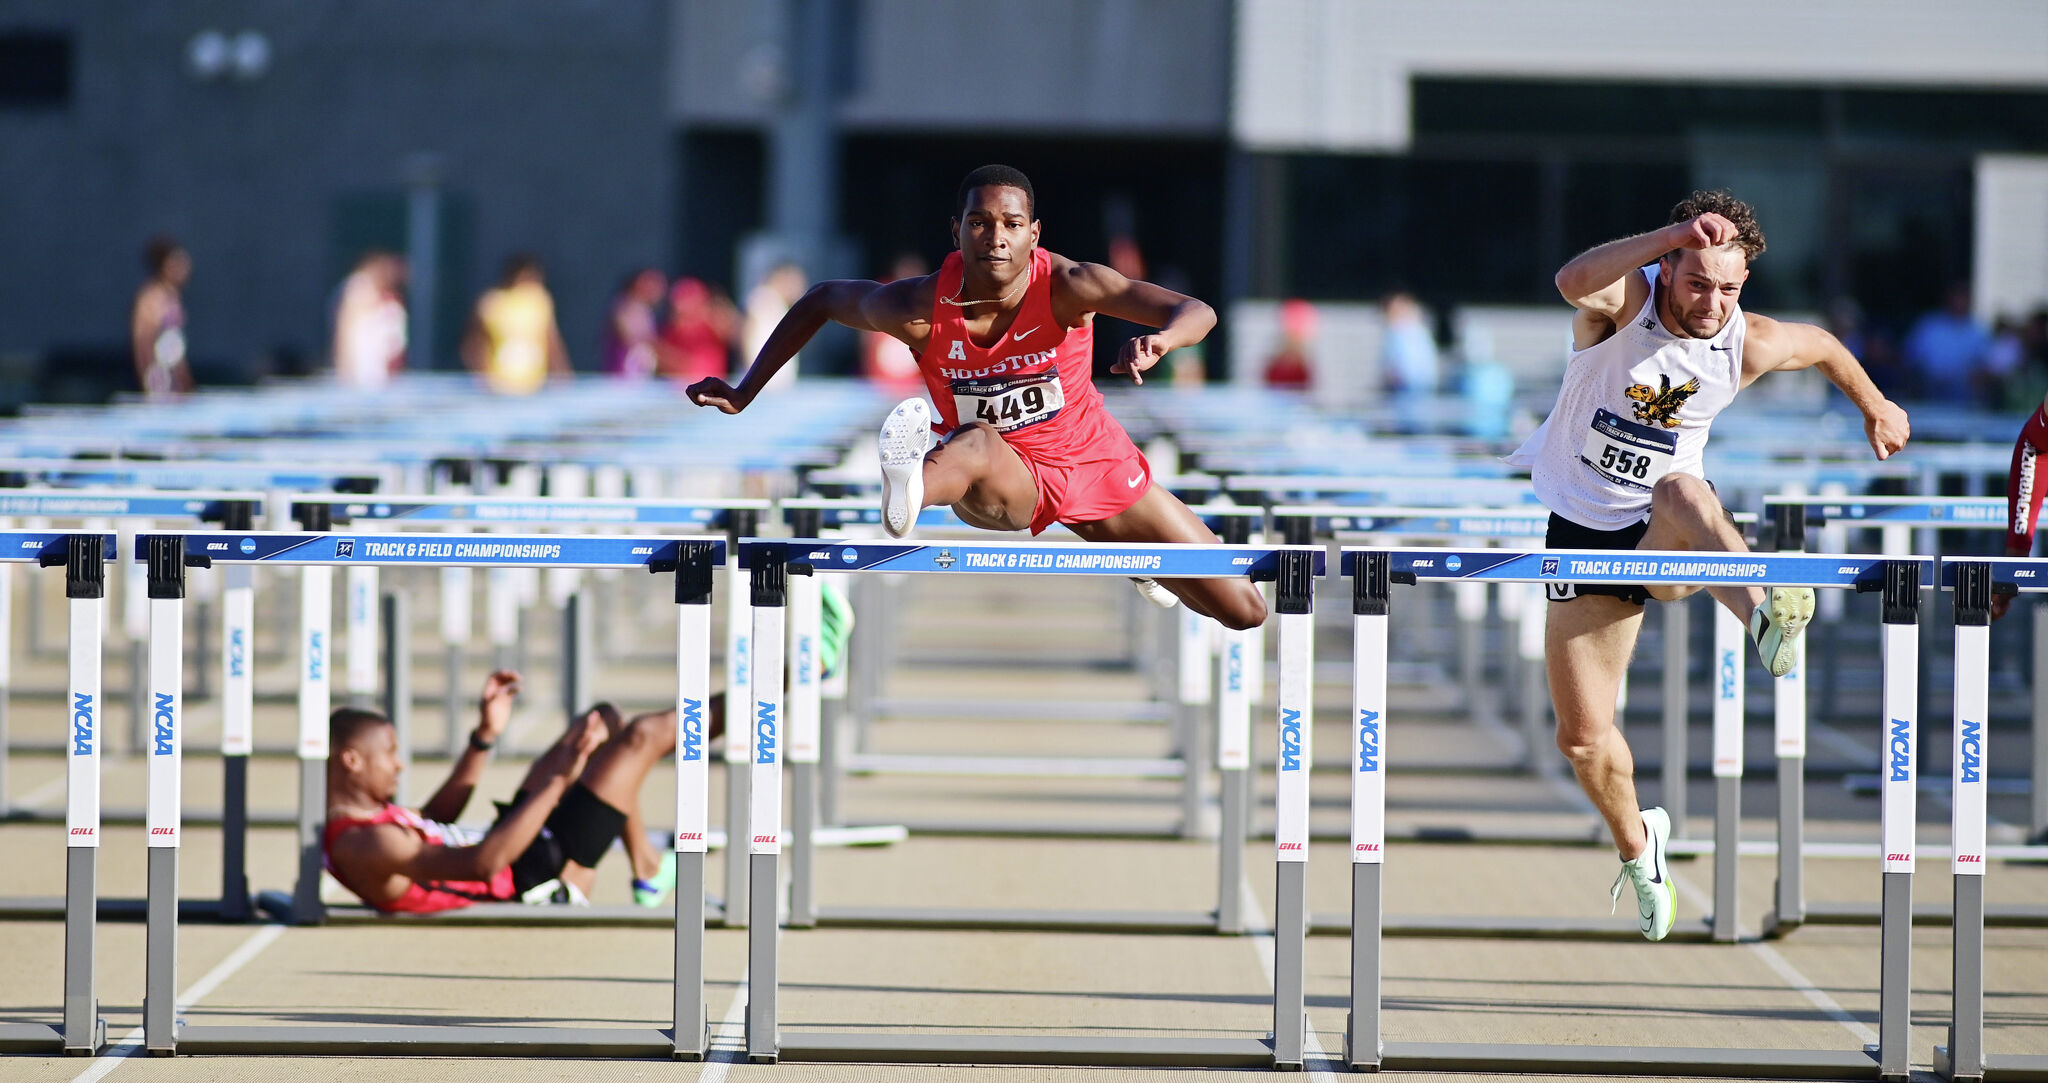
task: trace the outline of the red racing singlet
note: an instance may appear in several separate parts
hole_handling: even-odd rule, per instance
[[[1130,447],[1128,438],[1108,413],[1092,378],[1093,348],[1092,321],[1069,329],[1057,326],[1052,309],[1052,255],[1044,249],[1033,249],[1030,268],[1031,279],[1019,312],[1000,340],[988,348],[975,344],[966,332],[961,309],[940,299],[958,296],[964,274],[959,252],[949,254],[939,271],[928,346],[917,361],[940,421],[933,427],[943,434],[975,420],[988,422],[1024,457],[1055,465],[1098,459]]]
[[[504,901],[514,897],[513,875],[509,865],[493,876],[490,881],[459,881],[413,882],[399,898],[376,908],[386,912],[427,913],[466,907],[482,901]],[[346,832],[358,827],[386,824],[397,824],[408,828],[429,844],[445,846],[473,845],[482,833],[425,819],[416,811],[392,803],[387,805],[373,818],[330,818],[322,831],[323,857],[329,872],[333,871],[331,849],[333,842]]]

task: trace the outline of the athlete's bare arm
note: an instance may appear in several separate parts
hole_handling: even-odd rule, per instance
[[[606,739],[602,722],[589,718],[577,722],[574,740],[560,743],[547,756],[552,759],[543,781],[474,846],[450,847],[427,842],[402,825],[382,824],[343,832],[329,851],[339,879],[372,904],[391,902],[405,893],[408,881],[488,881],[530,846],[595,749]]]
[[[1881,393],[1853,354],[1831,333],[1814,325],[1782,321],[1750,313],[1745,334],[1741,387],[1746,387],[1765,373],[1817,367],[1864,414],[1867,437],[1879,461],[1901,450],[1911,436],[1907,413]]]
[[[426,819],[441,822],[453,822],[459,818],[471,799],[476,785],[481,778],[489,755],[472,744],[466,746],[451,769],[449,777],[419,811]],[[520,675],[510,670],[498,670],[487,676],[479,702],[479,720],[475,732],[477,741],[488,745],[498,740],[508,726],[513,702],[520,689]]]
[[[1574,349],[1586,349],[1611,335],[1620,322],[1639,309],[1647,298],[1649,285],[1635,271],[1678,248],[1706,249],[1735,240],[1737,228],[1721,215],[1709,213],[1658,230],[1601,244],[1579,255],[1560,269],[1553,280],[1562,297],[1578,310],[1574,320]]]
[[[729,415],[743,411],[766,384],[829,320],[859,330],[886,332],[921,353],[929,338],[929,319],[935,275],[879,283],[871,280],[833,280],[815,285],[785,313],[736,387],[717,377],[703,379],[685,391],[696,405],[716,407]]]
[[[138,386],[147,387],[147,374],[154,362],[155,341],[167,303],[162,286],[152,280],[139,291],[133,307],[131,321],[131,341]]]
[[[1065,327],[1078,326],[1088,314],[1098,312],[1133,323],[1160,328],[1159,332],[1127,340],[1110,372],[1130,375],[1135,383],[1143,384],[1142,373],[1157,363],[1170,350],[1200,343],[1216,324],[1216,316],[1209,304],[1148,282],[1130,279],[1110,267],[1091,263],[1081,263],[1056,257],[1052,272],[1052,299],[1055,318]]]

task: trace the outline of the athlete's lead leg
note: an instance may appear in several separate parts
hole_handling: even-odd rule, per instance
[[[1077,534],[1087,540],[1102,542],[1164,542],[1214,545],[1221,543],[1205,524],[1170,492],[1154,484],[1134,505],[1106,520],[1066,524]],[[1215,620],[1231,630],[1244,630],[1265,624],[1266,604],[1258,589],[1245,578],[1224,579],[1176,579],[1159,581],[1192,609]]]

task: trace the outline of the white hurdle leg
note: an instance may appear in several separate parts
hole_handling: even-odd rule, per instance
[[[1226,629],[1223,634],[1220,687],[1217,699],[1217,763],[1219,768],[1222,810],[1219,838],[1217,932],[1235,934],[1244,932],[1242,892],[1251,789],[1251,724],[1252,702],[1248,674],[1252,638],[1248,631]]]
[[[1711,939],[1732,943],[1739,937],[1737,881],[1741,788],[1744,765],[1744,723],[1747,634],[1740,619],[1719,603],[1714,604],[1715,696],[1713,716],[1713,771],[1716,786],[1715,815],[1714,906],[1711,922]]]
[[[1207,807],[1206,721],[1213,696],[1214,633],[1220,628],[1215,622],[1183,606],[1177,607],[1179,616],[1176,655],[1178,669],[1176,719],[1182,734],[1182,819],[1180,833],[1183,838],[1207,837],[1214,833],[1213,824],[1204,824]]]
[[[147,775],[147,920],[144,1045],[153,1054],[171,1054],[176,1048],[176,955],[178,904],[178,852],[181,836],[181,781],[184,710],[183,677],[185,562],[184,538],[179,535],[159,535],[148,538],[146,586],[149,612],[148,657],[148,690],[152,715]]]
[[[323,865],[321,833],[325,818],[327,760],[329,756],[328,721],[331,705],[330,645],[333,567],[308,566],[301,568],[298,713],[299,723],[298,757],[300,766],[299,864],[292,904],[292,921],[298,924],[316,924],[325,917],[319,890]]]
[[[350,706],[368,708],[375,702],[378,691],[378,656],[382,645],[379,636],[379,568],[373,564],[348,567],[345,580],[347,615],[345,648],[346,652],[346,690]]]
[[[223,758],[223,817],[222,920],[241,921],[251,916],[250,895],[246,871],[248,768],[253,745],[253,709],[254,567],[234,562],[223,570],[222,611],[221,751]]]
[[[1304,1063],[1306,1046],[1305,979],[1305,935],[1308,921],[1306,879],[1310,825],[1310,770],[1312,759],[1313,690],[1313,640],[1312,553],[1291,549],[1280,554],[1276,607],[1280,626],[1280,683],[1277,716],[1279,738],[1276,795],[1276,911],[1274,925],[1274,1067],[1298,1070]]]
[[[1952,752],[1953,1009],[1947,1045],[1935,1047],[1935,1071],[1946,1079],[1982,1079],[1984,1075],[1984,885],[1988,806],[1989,629],[1992,581],[1989,564],[1971,563],[1958,566],[1953,598],[1954,626],[1954,678]]]
[[[741,727],[753,732],[754,758],[750,773],[749,813],[745,831],[750,916],[745,1040],[747,1059],[753,1063],[773,1063],[780,1057],[777,1012],[778,865],[781,847],[782,811],[781,746],[786,715],[784,653],[787,582],[786,553],[778,546],[755,551],[749,580],[754,621],[751,708],[732,715]],[[742,847],[729,844],[727,861],[734,862]]]
[[[1346,1061],[1354,1070],[1376,1071],[1381,1061],[1382,894],[1385,833],[1385,726],[1390,585],[1388,556],[1384,553],[1362,553],[1353,572],[1354,649],[1353,654],[1354,701],[1353,708],[1351,867],[1352,881],[1350,1010],[1346,1030]]]
[[[1883,886],[1881,924],[1880,1015],[1878,1054],[1880,1078],[1906,1081],[1910,1073],[1910,1022],[1912,891],[1915,851],[1917,762],[1919,563],[1905,559],[1886,563],[1882,600],[1883,702],[1885,714],[1882,789]]]
[[[465,694],[464,667],[467,644],[472,636],[474,623],[473,608],[474,574],[469,567],[448,567],[441,570],[441,601],[440,624],[445,653],[445,752],[451,760],[459,757],[466,741],[464,719]]]
[[[722,923],[729,928],[743,927],[748,923],[747,864],[742,855],[747,854],[748,790],[754,739],[750,701],[753,671],[754,616],[747,572],[734,559],[727,567],[727,626],[725,669],[728,708],[724,754],[727,770],[725,887]]]
[[[13,600],[12,565],[0,564],[0,816],[4,816],[12,809],[6,781],[9,734],[8,718],[11,696],[11,668]]]
[[[675,597],[678,614],[677,658],[676,831],[675,843],[677,871],[674,895],[676,930],[673,1054],[677,1059],[702,1060],[709,1048],[704,980],[704,907],[709,825],[707,741],[707,711],[710,698],[712,555],[709,545],[684,545],[676,572]],[[744,717],[743,704],[728,695],[728,725]]]
[[[105,613],[104,535],[86,534],[67,538],[66,585],[69,613],[68,704],[72,715],[67,774],[67,871],[64,963],[63,1044],[67,1054],[95,1054],[105,1043],[105,1024],[99,1013],[94,970],[97,908],[96,876],[101,824],[100,759],[105,732],[102,690],[102,657]]]
[[[790,575],[787,580],[788,653],[790,681],[787,721],[787,755],[792,793],[789,926],[807,928],[816,925],[814,886],[815,837],[819,823],[818,796],[822,703],[819,652],[822,597],[821,586],[814,574]]]

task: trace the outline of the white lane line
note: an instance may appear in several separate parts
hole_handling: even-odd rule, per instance
[[[281,936],[288,927],[281,924],[265,925],[240,945],[215,967],[191,985],[176,1001],[175,1014],[188,1010],[209,994]],[[97,1056],[90,1065],[73,1079],[73,1083],[95,1083],[113,1071],[125,1060],[143,1051],[144,1029],[138,1026]]]
[[[1240,879],[1241,906],[1245,918],[1246,932],[1258,955],[1269,988],[1275,979],[1275,933],[1248,881]],[[1338,1076],[1330,1069],[1334,1062],[1320,1045],[1314,1028],[1311,1024],[1306,1031],[1304,1053],[1306,1077],[1321,1083],[1338,1083]]]
[[[732,1065],[745,1061],[745,1021],[748,985],[751,970],[744,972],[734,988],[732,999],[707,1047],[704,1066],[698,1077],[699,1083],[723,1083]]]
[[[1782,979],[1792,986],[1810,1003],[1846,1028],[1863,1044],[1877,1044],[1877,1033],[1856,1018],[1770,946],[1758,941],[1745,941],[1744,945]],[[1708,895],[1674,872],[1671,880],[1695,911],[1704,914],[1712,910],[1712,900]],[[1557,792],[1588,811],[1598,812],[1581,790],[1566,783],[1559,776],[1550,776],[1550,781]]]
[[[1758,941],[1744,941],[1743,946],[1758,957],[1776,974],[1800,993],[1806,1000],[1845,1028],[1863,1044],[1874,1045],[1880,1040],[1878,1034],[1855,1017],[1769,945]],[[1711,910],[1712,901],[1704,892],[1674,872],[1671,879],[1679,892],[1697,912],[1706,913]]]

